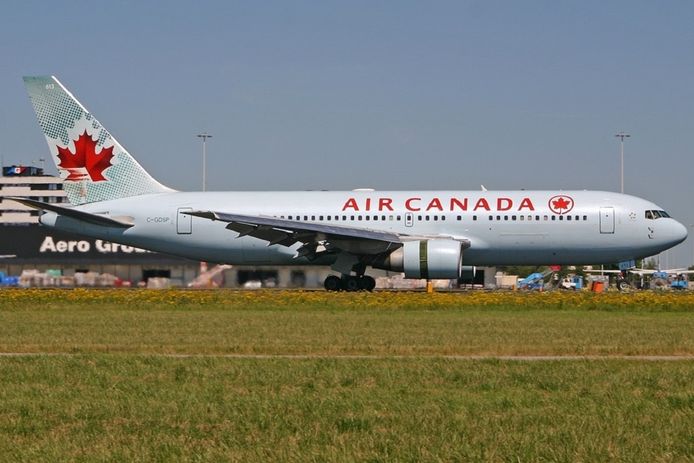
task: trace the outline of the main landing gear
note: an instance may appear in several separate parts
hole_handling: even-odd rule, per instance
[[[341,278],[335,275],[329,275],[324,282],[324,288],[328,291],[360,291],[358,290],[372,291],[375,287],[376,283],[373,277],[366,275],[357,276],[349,275],[342,275]]]

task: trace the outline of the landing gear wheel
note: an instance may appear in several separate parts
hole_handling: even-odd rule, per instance
[[[358,277],[350,276],[345,276],[342,280],[342,288],[347,291],[358,291],[360,288],[360,280]]]
[[[360,289],[368,291],[372,291],[375,287],[376,283],[374,278],[370,276],[364,275],[366,276],[361,277],[359,281],[359,285]]]
[[[342,282],[340,278],[334,275],[330,275],[325,279],[324,284],[324,288],[328,291],[340,291],[341,289],[341,284]]]

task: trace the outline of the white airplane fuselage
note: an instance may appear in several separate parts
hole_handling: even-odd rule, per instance
[[[297,255],[298,244],[287,247],[237,233],[226,228],[226,223],[187,215],[189,211],[212,210],[254,216],[279,218],[302,223],[320,223],[334,226],[393,232],[415,238],[437,236],[470,241],[463,253],[463,265],[526,265],[615,263],[654,255],[686,239],[687,231],[683,225],[670,217],[648,218],[646,211],[663,211],[659,206],[637,197],[609,192],[593,191],[307,191],[303,192],[176,192],[141,195],[81,205],[75,209],[95,214],[128,218],[135,224],[127,229],[90,224],[50,212],[41,217],[41,224],[114,242],[209,262],[252,265],[331,264],[336,255],[328,254],[311,261]]]

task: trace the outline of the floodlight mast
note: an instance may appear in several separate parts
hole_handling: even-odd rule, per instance
[[[621,185],[620,191],[623,195],[624,191],[624,138],[630,138],[631,135],[622,131],[614,135],[616,138],[620,138],[620,187]]]
[[[202,138],[202,191],[206,191],[206,142],[208,138],[212,138],[212,136],[206,132],[197,135],[198,138]]]

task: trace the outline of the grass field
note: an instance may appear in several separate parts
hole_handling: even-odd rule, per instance
[[[599,461],[694,461],[694,296],[687,294],[543,294],[342,294],[273,292],[97,291],[0,291],[0,352],[58,354],[0,356],[0,461]],[[591,355],[591,359],[538,361],[450,358],[454,356]],[[679,357],[677,361],[628,359],[635,355]],[[228,354],[265,355],[269,357],[223,357]],[[306,357],[272,357],[291,353]]]

